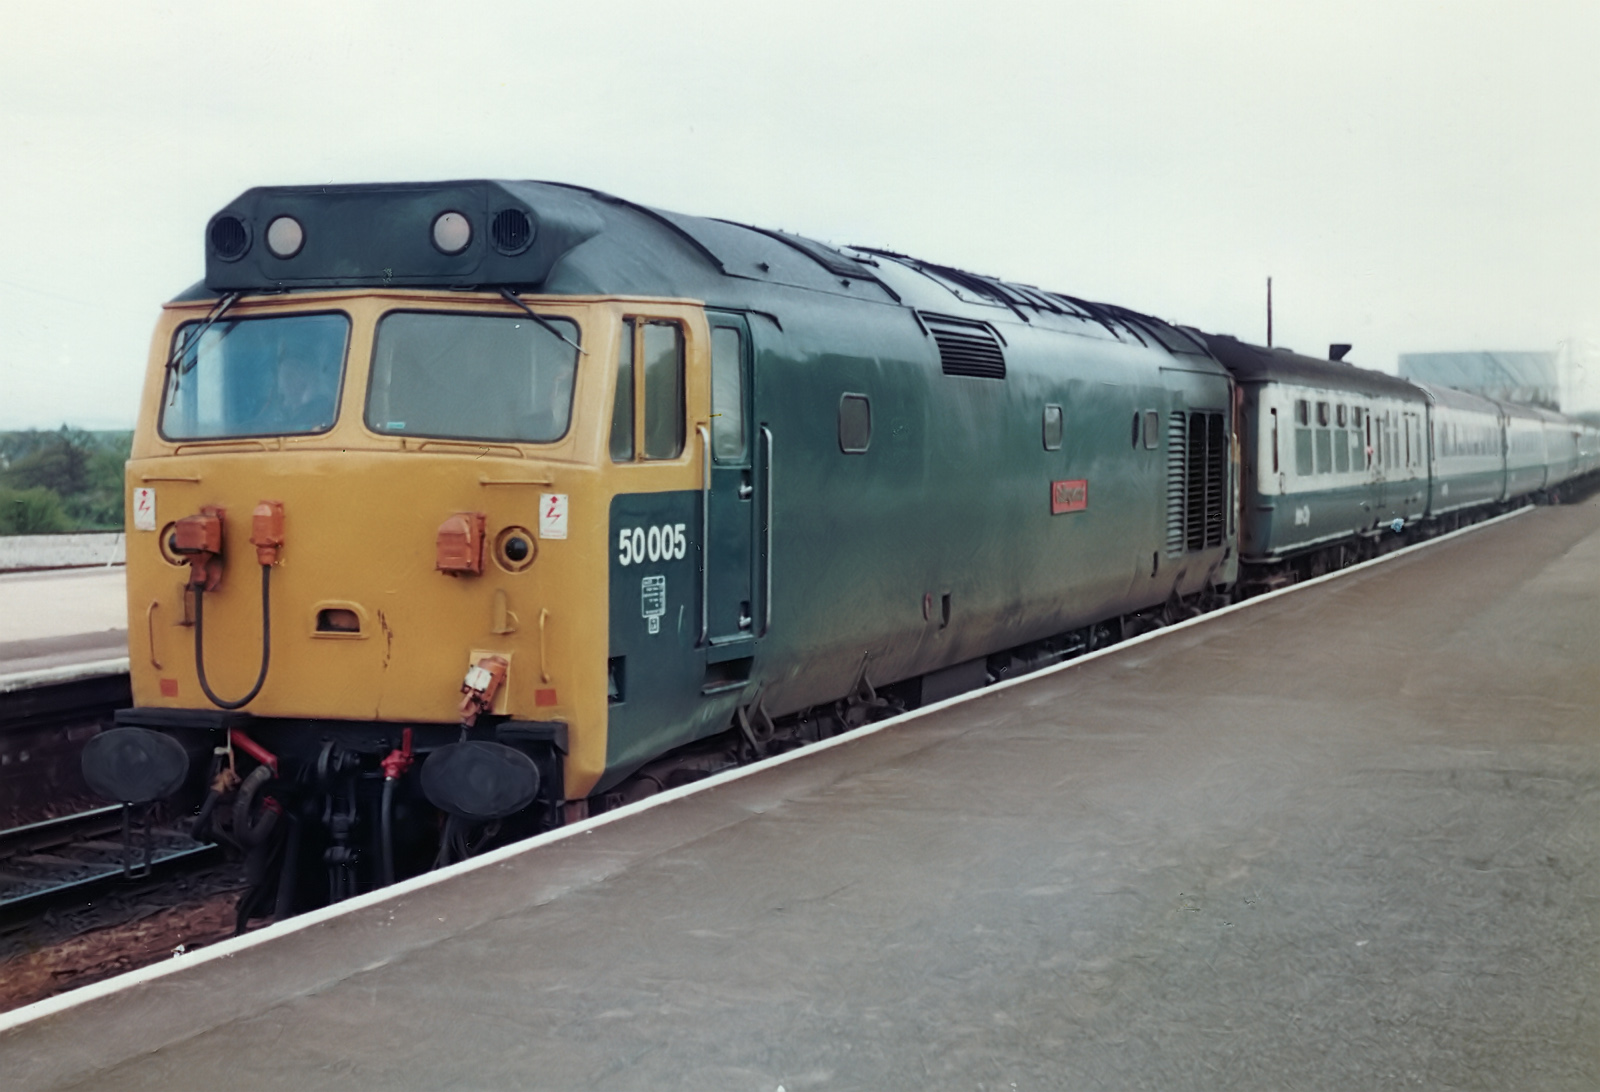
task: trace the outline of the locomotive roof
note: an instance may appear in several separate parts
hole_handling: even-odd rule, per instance
[[[1246,343],[1230,336],[1205,333],[1204,340],[1218,360],[1241,382],[1286,381],[1376,396],[1396,397],[1418,401],[1423,400],[1423,392],[1414,384],[1396,377],[1344,363],[1310,357],[1282,348],[1269,348]]]
[[[507,288],[551,294],[655,295],[702,299],[712,306],[774,308],[774,295],[797,288],[860,300],[1050,325],[1066,322],[1095,326],[1120,340],[1160,347],[1179,355],[1208,356],[1198,336],[1151,316],[876,249],[836,247],[791,233],[646,207],[593,189],[550,182],[467,180],[450,182],[258,187],[247,191],[216,214],[206,226],[206,278],[178,299],[210,298],[224,292],[270,292],[348,287]],[[439,220],[448,213],[461,219],[449,249],[439,244]]]

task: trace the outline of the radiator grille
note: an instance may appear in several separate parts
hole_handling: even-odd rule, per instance
[[[1169,556],[1175,556],[1184,552],[1185,503],[1185,473],[1187,418],[1184,412],[1172,412],[1167,432],[1167,504],[1166,547]]]
[[[1209,548],[1222,545],[1225,537],[1227,438],[1223,414],[1217,413],[1205,414],[1208,440],[1205,455],[1205,490],[1206,494],[1204,516],[1205,522],[1204,545]]]
[[[1170,417],[1168,437],[1166,546],[1169,556],[1198,551],[1222,545],[1226,534],[1227,435],[1224,417],[1221,413],[1173,412]]]
[[[1002,348],[995,334],[986,324],[944,316],[922,315],[923,320],[938,346],[942,369],[945,374],[984,378],[1005,379],[1006,369]]]

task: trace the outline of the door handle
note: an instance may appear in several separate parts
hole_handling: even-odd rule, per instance
[[[760,430],[764,448],[763,469],[763,531],[764,573],[762,603],[762,629],[760,635],[764,637],[770,628],[772,589],[772,512],[773,508],[772,493],[772,479],[773,439],[771,430],[763,423]]]
[[[706,645],[708,638],[709,606],[709,504],[711,497],[711,466],[712,458],[709,429],[704,425],[697,425],[696,430],[701,440],[702,472],[702,514],[700,543],[701,579],[700,630],[697,647]]]

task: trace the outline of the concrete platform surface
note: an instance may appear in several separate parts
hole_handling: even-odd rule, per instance
[[[127,656],[127,611],[124,570],[118,566],[0,574],[0,678]]]
[[[8,1088],[927,1089],[1596,1089],[1600,1074],[1600,501],[1533,513],[895,724],[877,733],[577,832],[444,880],[362,898],[348,914],[311,916],[173,963],[174,971],[23,1022],[0,1018],[0,1071]]]
[[[123,532],[94,533],[94,532],[44,535],[0,535],[0,571],[51,569],[84,566],[102,566],[124,563],[126,558],[126,541]]]

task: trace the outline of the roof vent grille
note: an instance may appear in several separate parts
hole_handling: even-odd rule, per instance
[[[249,247],[249,234],[243,222],[237,217],[230,215],[221,215],[214,219],[211,225],[209,234],[212,247],[217,257],[225,261],[233,261],[242,256]]]
[[[923,314],[921,318],[937,344],[944,374],[983,378],[1004,379],[1006,375],[1005,360],[1000,342],[994,331],[985,323],[951,317]]]
[[[499,212],[494,218],[491,225],[491,237],[495,248],[499,253],[509,256],[518,254],[527,249],[531,242],[534,232],[529,217],[521,209],[508,208]]]

